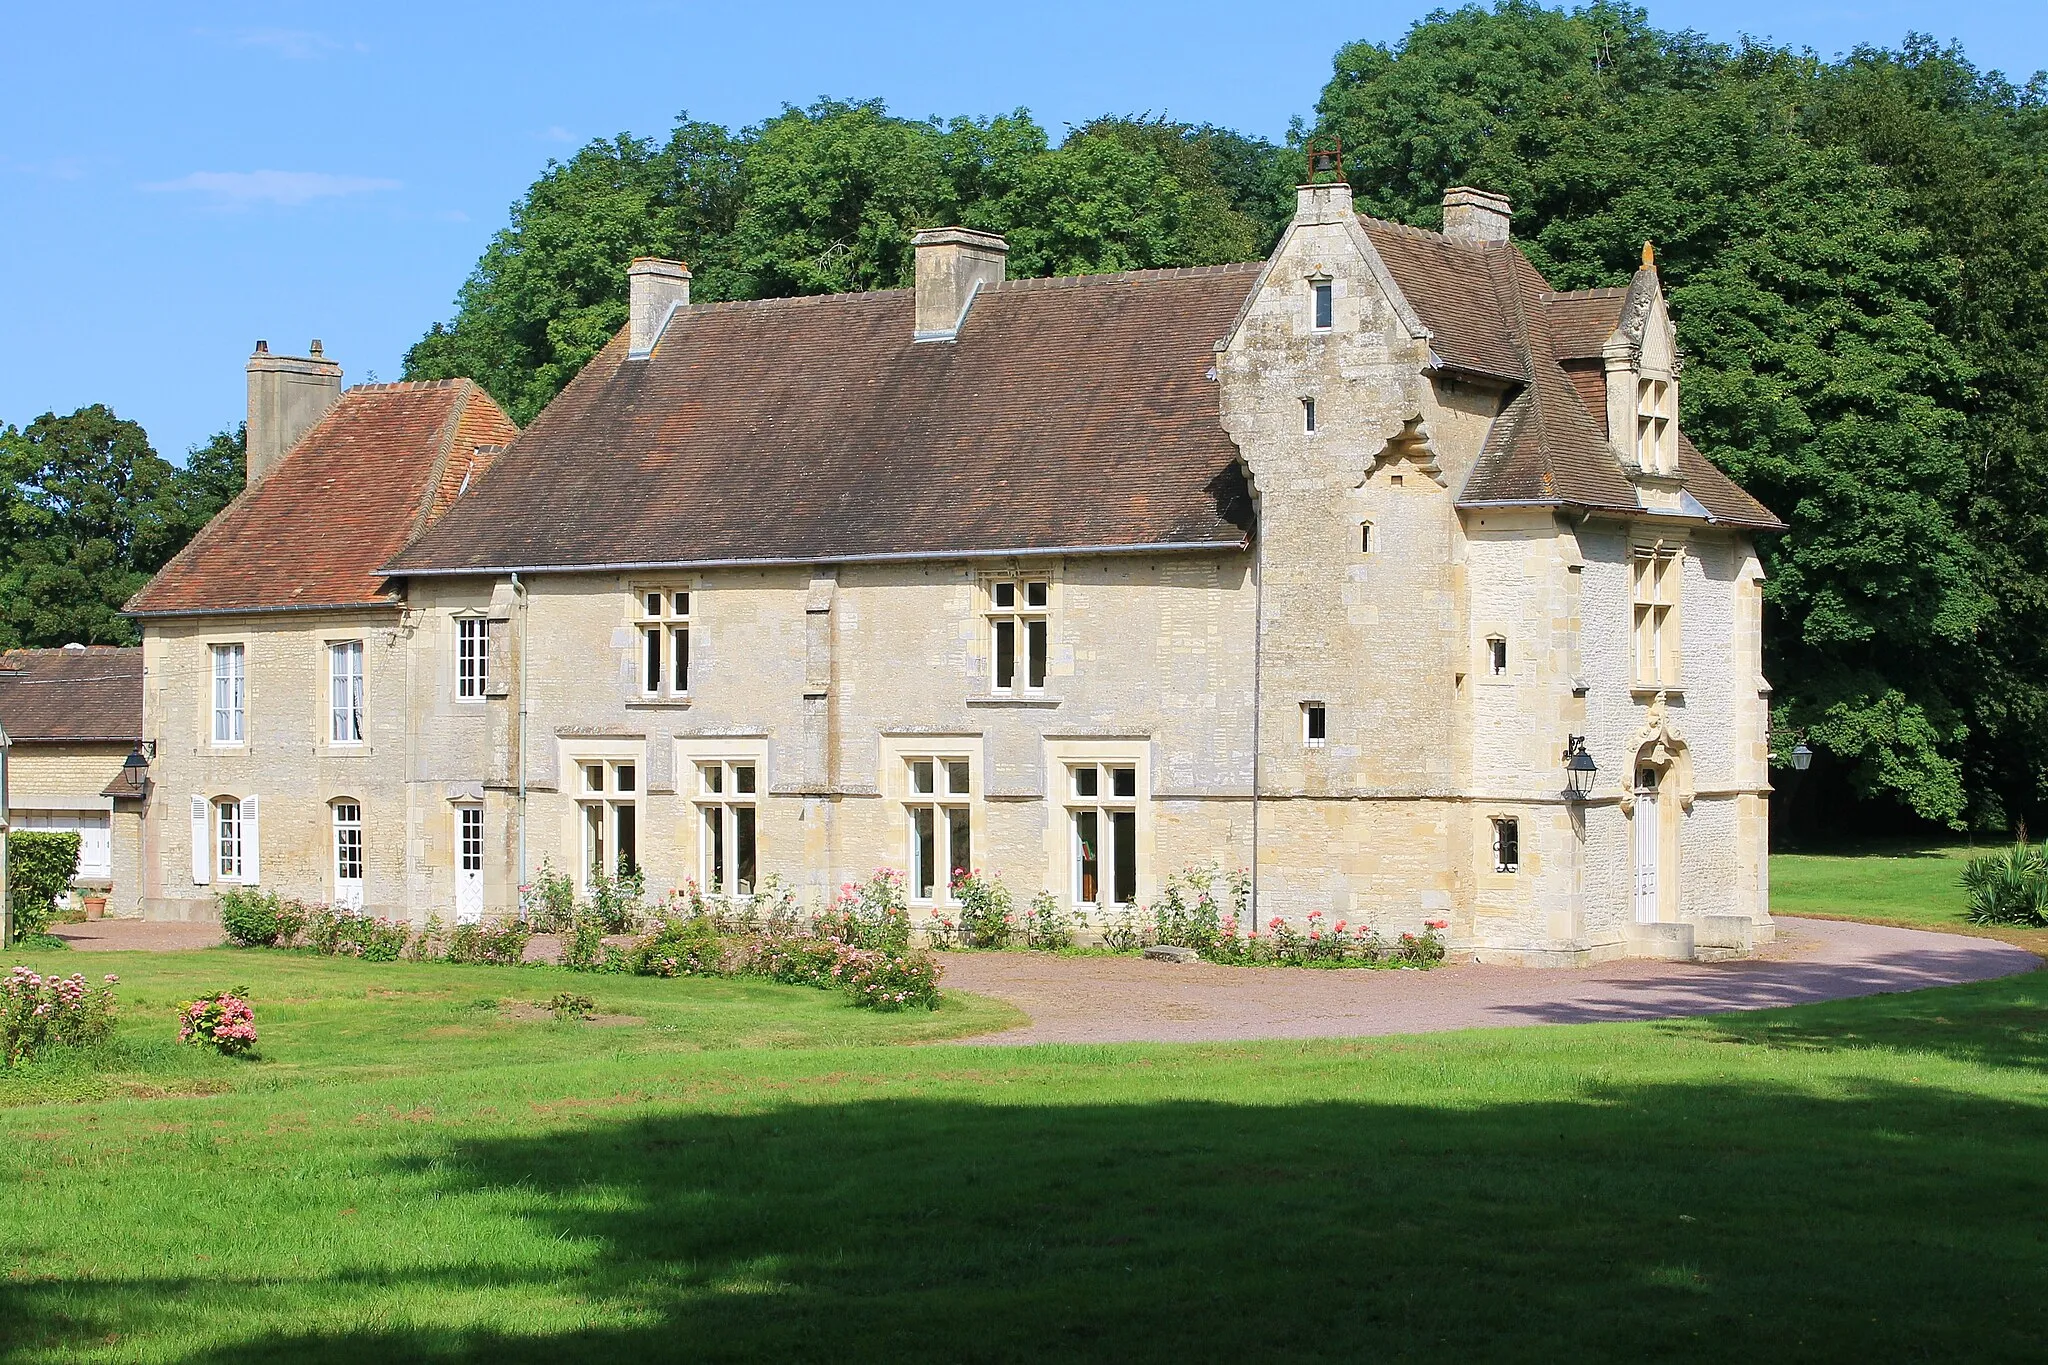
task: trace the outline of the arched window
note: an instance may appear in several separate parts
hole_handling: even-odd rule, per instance
[[[333,902],[336,907],[359,911],[363,904],[364,876],[364,854],[362,809],[359,802],[351,798],[340,798],[330,803],[333,859]]]

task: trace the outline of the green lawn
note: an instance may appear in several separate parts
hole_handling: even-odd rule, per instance
[[[1966,901],[1958,880],[1969,857],[1984,850],[1959,845],[1887,843],[1847,853],[1815,854],[1775,854],[1769,862],[1773,913],[1843,915],[1946,928],[1961,924]]]
[[[122,1047],[96,1067],[47,1065],[4,1083],[0,1160],[11,1195],[0,1223],[0,1358],[132,1360],[1091,1359],[2037,1359],[2048,1320],[2048,977],[1690,1023],[1559,1027],[1355,1042],[1008,1049],[886,1046],[1003,1024],[1005,1007],[960,1001],[934,1016],[868,1016],[818,992],[751,984],[574,977],[552,971],[363,964],[221,950],[156,957],[46,954],[35,965],[122,972],[127,1005]],[[250,986],[264,1031],[261,1060],[223,1062],[165,1046],[174,997],[228,983]],[[566,984],[643,1023],[604,1028],[515,1021],[480,1001],[541,1000]]]

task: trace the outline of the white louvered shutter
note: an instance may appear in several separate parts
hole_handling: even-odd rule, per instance
[[[205,796],[193,795],[190,807],[192,842],[192,882],[201,886],[210,884],[212,876],[210,805]]]
[[[241,827],[243,846],[243,872],[242,879],[245,884],[255,884],[260,882],[260,837],[257,796],[249,795],[241,800]]]

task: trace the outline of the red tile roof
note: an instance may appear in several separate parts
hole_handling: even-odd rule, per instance
[[[138,647],[91,646],[80,648],[13,650],[0,655],[0,723],[11,740],[24,743],[51,742],[137,743],[141,739],[143,700],[143,651]]]
[[[518,430],[487,395],[469,380],[354,386],[266,476],[227,507],[127,605],[128,612],[142,616],[386,604],[381,564],[450,505],[466,478],[472,481]]]
[[[1231,328],[1261,264],[1006,282],[980,292],[954,342],[913,342],[913,294],[906,290],[696,306],[677,314],[651,358],[628,361],[623,333],[598,355],[461,501],[389,564],[393,573],[736,560],[936,556],[1038,549],[1243,544],[1247,535],[1226,509],[1242,496],[1237,451],[1219,422],[1213,347]]]

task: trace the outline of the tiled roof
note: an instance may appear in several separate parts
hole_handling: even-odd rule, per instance
[[[0,655],[0,725],[15,742],[83,742],[134,743],[141,739],[143,699],[143,651],[138,647],[91,646],[80,648],[13,650]]]
[[[954,341],[916,343],[910,290],[695,306],[677,314],[650,358],[628,361],[623,333],[600,353],[457,504],[389,564],[393,573],[750,560],[821,560],[1061,549],[1245,543],[1246,533],[1224,510],[1242,499],[1237,451],[1219,422],[1213,346],[1228,333],[1261,266],[1253,264],[1008,282],[980,291]]]
[[[127,605],[136,615],[204,613],[381,604],[387,601],[380,566],[451,503],[465,478],[476,478],[494,449],[513,439],[518,430],[487,395],[469,379],[352,387],[273,469],[226,508]]]
[[[1626,288],[1555,292],[1512,243],[1459,243],[1432,232],[1362,216],[1366,233],[1432,338],[1432,352],[1448,368],[1512,381],[1520,386],[1494,424],[1460,495],[1460,504],[1551,503],[1594,510],[1631,511],[1640,508],[1634,485],[1607,437],[1604,368],[1585,363],[1600,358],[1632,289],[1656,285],[1648,271]],[[1688,491],[1715,521],[1761,530],[1783,530],[1782,522],[1720,472],[1681,435],[1679,473]]]

